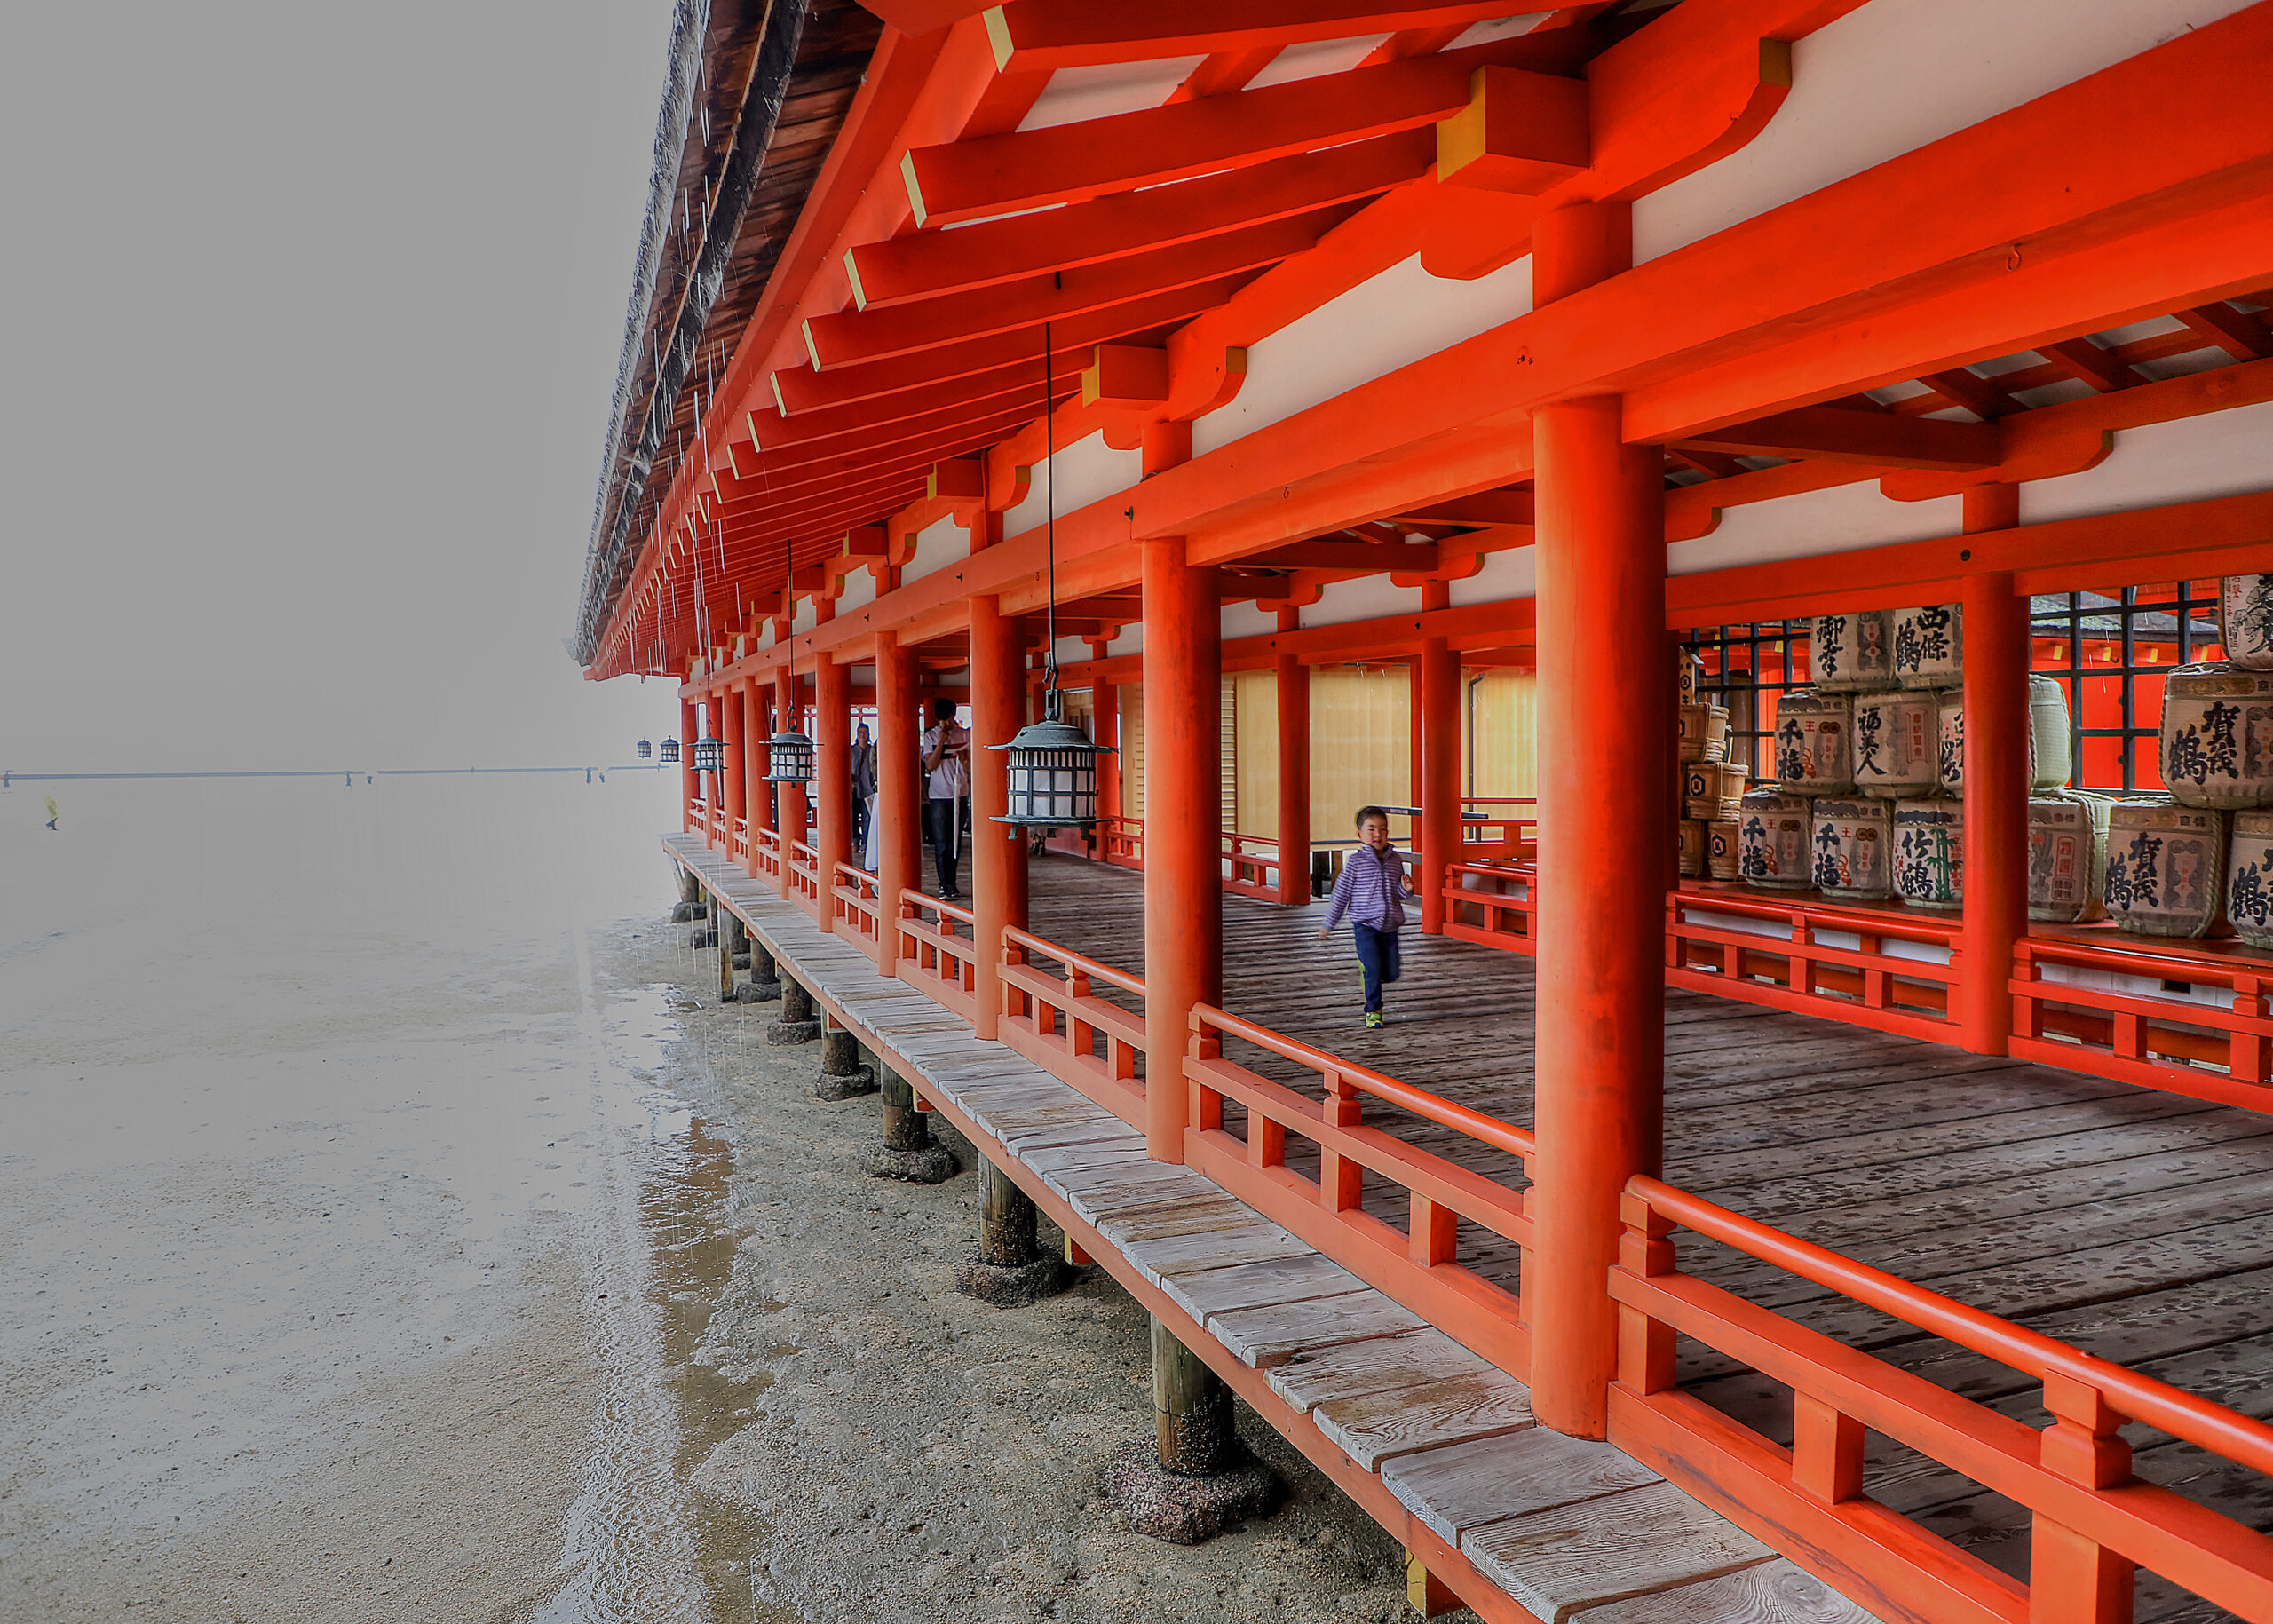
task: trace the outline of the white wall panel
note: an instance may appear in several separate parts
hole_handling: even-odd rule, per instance
[[[1328,584],[1323,588],[1319,604],[1303,608],[1301,618],[1303,627],[1334,625],[1397,614],[1417,614],[1421,609],[1421,589],[1395,587],[1385,574]]]
[[[1955,535],[1961,529],[1961,500],[1955,496],[1911,503],[1892,501],[1881,495],[1875,479],[1852,485],[1746,504],[1725,510],[1717,530],[1707,537],[1672,544],[1667,548],[1668,573],[1675,575]]]
[[[2095,469],[2058,479],[2027,482],[2021,487],[2021,520],[2027,524],[2187,502],[2273,488],[2273,404],[2264,404],[2118,432],[2113,450]]]
[[[1142,456],[1138,450],[1121,451],[1107,447],[1100,431],[1070,446],[1057,446],[1053,459],[1057,489],[1056,512],[1061,517],[1135,486],[1141,479]],[[1039,464],[1034,470],[1027,499],[1005,512],[1003,530],[1007,540],[1045,525],[1049,473]]]
[[[1536,547],[1523,547],[1487,555],[1480,570],[1469,579],[1449,582],[1449,600],[1453,607],[1529,598],[1536,594]]]
[[[935,521],[917,534],[913,553],[901,575],[903,584],[923,577],[949,565],[957,564],[969,558],[970,534],[948,516]]]

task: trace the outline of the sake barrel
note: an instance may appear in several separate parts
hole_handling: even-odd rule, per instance
[[[1683,704],[1677,708],[1679,757],[1683,762],[1722,760],[1725,754],[1729,717],[1727,708],[1709,704]]]
[[[1811,889],[1811,802],[1806,796],[1765,788],[1753,790],[1743,796],[1737,828],[1738,839],[1737,877],[1755,888],[1789,891]]]
[[[1707,830],[1705,822],[1685,818],[1680,820],[1678,826],[1678,873],[1684,877],[1702,877],[1706,871]]]
[[[1923,798],[1938,793],[1940,786],[1939,695],[1932,690],[1905,689],[1859,694],[1853,699],[1851,761],[1855,788],[1864,795],[1887,799]]]
[[[1685,706],[1702,702],[1701,687],[1703,663],[1702,657],[1692,650],[1685,648],[1680,651],[1677,675],[1676,704]]]
[[[2039,790],[2063,786],[2074,772],[2066,692],[2058,680],[2031,673],[2029,677],[2029,767],[2031,786]],[[1961,796],[1963,792],[1964,702],[1962,688],[1951,688],[1938,693],[1939,774],[1943,795]]]
[[[1802,688],[1787,691],[1778,703],[1775,751],[1776,778],[1786,789],[1810,795],[1843,793],[1853,786],[1850,748],[1851,703],[1848,695]]]
[[[1890,853],[1893,828],[1890,804],[1883,801],[1864,797],[1820,797],[1814,801],[1811,812],[1814,883],[1829,896],[1848,899],[1879,899],[1893,896]]]
[[[1738,816],[1740,798],[1746,791],[1747,776],[1742,764],[1724,762],[1694,762],[1683,765],[1684,816],[1704,821]]]
[[[1924,908],[1952,911],[1961,907],[1963,878],[1963,803],[1936,798],[1901,800],[1893,806],[1895,890],[1906,904]]]
[[[2234,814],[2226,883],[2226,910],[2229,920],[2242,940],[2256,947],[2273,950],[2273,810],[2250,810]]]
[[[1820,615],[1810,620],[1809,669],[1812,685],[1828,691],[1881,689],[1894,685],[1889,612],[1881,610]]]
[[[2251,670],[2273,670],[2273,574],[2227,576],[2222,582],[2221,604],[2222,638],[2229,661]]]
[[[2119,928],[2136,934],[2193,939],[2213,934],[2221,924],[2225,891],[2227,815],[2219,810],[2178,804],[2169,796],[2137,796],[2115,803],[2109,812],[2108,851],[2103,889],[2106,908]]]
[[[2160,733],[2163,779],[2172,796],[2184,805],[2231,810],[2273,804],[2273,671],[2251,671],[2224,661],[2174,667],[2166,677]]]
[[[1895,611],[1892,619],[1892,661],[1896,683],[1904,687],[1939,688],[1960,685],[1962,678],[1962,612],[1960,605],[1944,603]]]
[[[1740,820],[1715,820],[1707,826],[1707,875],[1713,880],[1733,881],[1739,877],[1740,849]]]
[[[2040,790],[2029,803],[2027,828],[2029,843],[2028,911],[2031,920],[2065,923],[2087,923],[2103,917],[2103,886],[2107,850],[2110,797],[2071,790]]]

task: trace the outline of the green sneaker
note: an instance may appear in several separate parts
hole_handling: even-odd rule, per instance
[[[1385,1026],[1385,1015],[1380,1011],[1367,1011],[1365,1016],[1365,1025],[1369,1030]]]

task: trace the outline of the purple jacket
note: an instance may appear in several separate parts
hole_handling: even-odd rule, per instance
[[[1330,932],[1346,915],[1354,922],[1382,931],[1397,931],[1406,922],[1402,899],[1405,859],[1392,847],[1377,855],[1372,847],[1360,844],[1343,862],[1332,897],[1326,928]]]

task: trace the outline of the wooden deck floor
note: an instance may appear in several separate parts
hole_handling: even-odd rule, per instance
[[[1667,1018],[1667,1180],[1720,1204],[2253,1415],[2273,1417],[2273,1118],[1697,994],[1669,992]],[[1406,931],[1404,979],[1390,992],[1388,1027],[1363,1029],[1357,967],[1345,933],[1321,944],[1322,905],[1302,912],[1225,897],[1225,1006],[1236,1014],[1514,1123],[1532,1121],[1532,964],[1528,958]],[[1682,1268],[1945,1387],[2041,1426],[2034,1386],[2013,1372],[1693,1236],[1680,1238]],[[1866,1491],[2012,1573],[2026,1573],[2028,1519],[2021,1509],[1873,1435]],[[1142,877],[1069,859],[1034,862],[1031,913],[1034,932],[1130,971],[1143,970]],[[2273,1495],[2261,1480],[2158,1434],[2133,1428],[2137,1472],[2262,1529],[2273,1529]],[[1685,1344],[1682,1379],[1699,1396],[1780,1439],[1789,1439],[1790,1391]],[[1508,1157],[1369,1101],[1367,1120],[1492,1177],[1521,1182]],[[2140,1622],[2227,1617],[2142,1574]],[[1513,1248],[1463,1229],[1461,1262],[1512,1286]],[[1306,1081],[1277,1058],[1244,1049],[1233,1057],[1289,1085]]]

